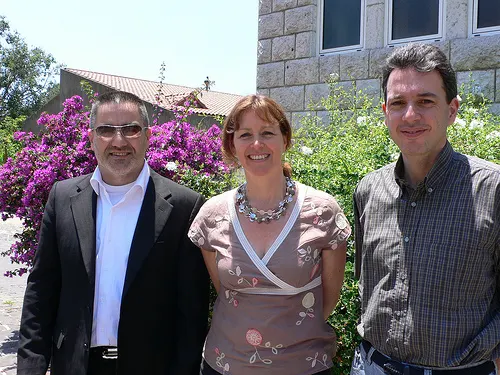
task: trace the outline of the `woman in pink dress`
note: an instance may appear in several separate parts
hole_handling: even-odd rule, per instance
[[[212,324],[205,343],[201,375],[292,375],[329,374],[336,348],[336,335],[326,320],[338,301],[344,273],[347,239],[351,232],[350,226],[335,199],[326,193],[292,180],[290,166],[282,163],[282,156],[291,144],[291,127],[281,107],[271,99],[260,95],[251,95],[239,100],[225,121],[223,132],[223,153],[227,159],[243,168],[246,182],[236,189],[214,197],[207,201],[194,220],[189,232],[190,239],[201,248],[207,268],[218,294],[213,313]]]

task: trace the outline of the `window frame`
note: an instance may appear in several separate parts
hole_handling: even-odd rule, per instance
[[[500,19],[499,21],[499,25],[495,26],[488,27],[482,28],[478,28],[477,24],[478,10],[478,0],[469,0],[469,21],[470,29],[469,36],[476,36],[496,34],[500,34]]]
[[[441,41],[443,38],[444,23],[445,19],[444,17],[445,13],[445,4],[444,0],[439,0],[438,19],[438,32],[435,34],[399,39],[392,39],[392,35],[393,31],[392,29],[393,21],[393,0],[388,0],[385,2],[387,26],[385,29],[385,42],[386,46],[393,46],[401,44],[405,44],[410,42],[421,41]]]
[[[323,36],[324,14],[324,4],[325,0],[319,0],[318,12],[318,24],[317,26],[319,31],[318,34],[319,35],[318,42],[318,50],[320,55],[332,53],[341,52],[361,51],[364,47],[365,16],[366,0],[358,0],[361,2],[360,19],[360,39],[360,43],[356,45],[352,45],[333,48],[323,49]]]

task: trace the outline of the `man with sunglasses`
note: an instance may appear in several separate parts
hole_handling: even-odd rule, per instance
[[[22,314],[18,355],[18,374],[45,375],[50,362],[51,375],[129,375],[149,374],[198,375],[207,322],[208,298],[208,276],[200,252],[187,237],[187,229],[204,201],[200,195],[159,175],[148,167],[145,156],[151,134],[146,107],[137,96],[122,91],[102,94],[93,105],[90,117],[89,139],[99,165],[93,174],[54,183],[46,206],[32,272],[29,276]]]

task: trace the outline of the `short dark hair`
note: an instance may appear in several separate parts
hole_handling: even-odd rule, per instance
[[[104,104],[111,103],[132,103],[137,105],[142,122],[144,127],[149,127],[149,118],[147,110],[144,102],[140,98],[133,94],[127,92],[121,91],[111,91],[98,96],[92,106],[90,114],[90,127],[92,130],[95,126],[95,123],[98,109]]]
[[[429,44],[417,43],[411,43],[395,49],[387,59],[383,71],[383,79],[382,84],[384,95],[384,100],[387,101],[387,85],[390,74],[395,69],[407,69],[412,68],[419,72],[429,72],[436,70],[441,76],[448,104],[456,97],[458,93],[456,76],[455,72],[445,54],[437,47]]]

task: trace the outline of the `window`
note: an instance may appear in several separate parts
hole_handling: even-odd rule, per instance
[[[476,34],[494,31],[500,31],[500,0],[473,0],[472,15],[472,30],[474,34]]]
[[[347,50],[358,49],[362,47],[363,24],[364,14],[364,6],[365,0],[320,0],[320,53]]]
[[[443,0],[389,0],[388,3],[388,44],[401,43],[417,40],[437,39],[442,37]]]

